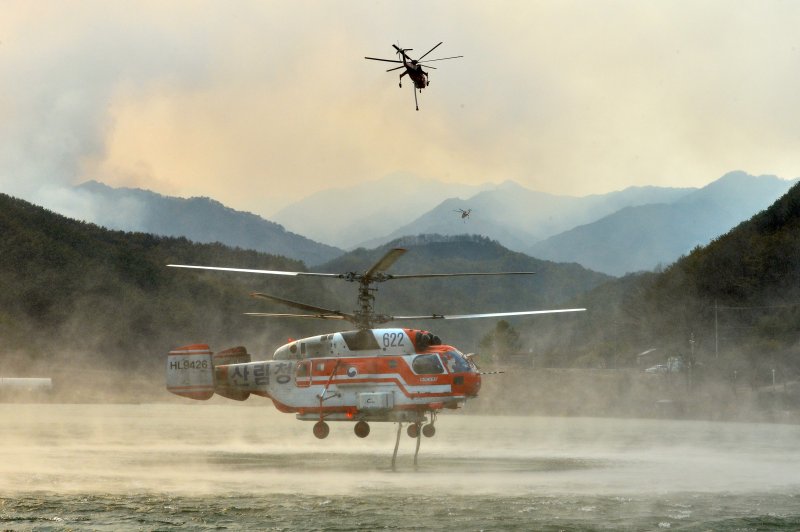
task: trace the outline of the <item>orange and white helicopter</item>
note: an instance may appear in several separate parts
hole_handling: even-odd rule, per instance
[[[402,88],[402,79],[405,75],[409,75],[413,83],[416,110],[419,111],[417,96],[417,90],[421,91],[428,86],[430,82],[428,73],[423,70],[423,63],[460,58],[464,56],[456,56],[434,59],[423,61],[424,58],[444,42],[440,42],[423,55],[418,59],[412,59],[405,53],[414,49],[403,49],[396,45],[392,44],[401,60],[387,59],[364,56],[366,59],[394,63],[399,63],[402,65],[386,70],[389,72],[405,68],[405,71],[400,74],[399,83],[399,87]],[[435,69],[437,68],[426,64],[426,68]]]
[[[244,346],[213,353],[206,344],[185,345],[169,352],[166,367],[167,390],[190,399],[207,400],[215,394],[239,401],[247,399],[251,394],[271,399],[278,411],[296,414],[297,419],[315,422],[312,433],[319,439],[329,435],[328,421],[353,421],[355,434],[364,439],[370,432],[369,422],[398,422],[397,438],[392,463],[394,467],[402,424],[408,423],[407,434],[417,439],[416,463],[421,435],[434,436],[436,415],[442,410],[459,408],[469,399],[477,397],[481,386],[481,376],[471,354],[465,355],[429,331],[407,328],[373,328],[390,321],[449,320],[585,311],[581,308],[455,315],[424,315],[392,316],[373,312],[374,283],[403,279],[468,276],[529,275],[535,272],[445,273],[394,275],[385,272],[406,250],[396,247],[390,250],[366,272],[329,273],[295,272],[169,264],[173,267],[273,275],[335,278],[358,283],[358,309],[351,313],[301,303],[261,293],[251,295],[302,310],[303,314],[247,313],[255,316],[309,318],[349,321],[356,326],[355,330],[320,335],[291,341],[276,350],[271,360],[253,361]]]

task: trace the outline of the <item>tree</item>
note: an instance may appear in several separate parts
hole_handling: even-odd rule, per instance
[[[505,320],[501,320],[497,322],[494,330],[484,336],[481,340],[479,344],[482,351],[487,351],[491,356],[491,360],[496,363],[503,363],[508,362],[511,357],[520,351],[522,346],[519,333]]]

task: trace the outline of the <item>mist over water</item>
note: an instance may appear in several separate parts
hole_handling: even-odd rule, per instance
[[[439,416],[436,437],[422,440],[418,471],[413,469],[414,440],[402,434],[397,473],[389,469],[397,425],[374,423],[369,438],[357,439],[349,423],[333,423],[330,437],[321,441],[311,435],[311,425],[277,412],[266,402],[239,404],[204,404],[76,405],[0,404],[3,458],[0,462],[0,526],[14,530],[45,529],[200,529],[220,527],[239,529],[341,529],[372,528],[497,529],[688,528],[714,523],[746,529],[755,522],[790,529],[800,527],[800,427],[793,425],[587,418],[501,417],[456,414]]]

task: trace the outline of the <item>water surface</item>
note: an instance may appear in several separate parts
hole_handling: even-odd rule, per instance
[[[0,405],[3,459],[0,463],[0,528],[14,530],[183,530],[187,529],[282,530],[424,529],[445,530],[747,530],[800,529],[800,427],[793,425],[726,423],[687,421],[440,415],[435,438],[423,439],[418,469],[413,468],[414,440],[402,435],[397,473],[389,469],[396,425],[374,423],[369,438],[357,439],[348,423],[332,424],[331,436],[321,442],[311,435],[311,424],[275,411],[267,402],[240,404],[44,405]]]

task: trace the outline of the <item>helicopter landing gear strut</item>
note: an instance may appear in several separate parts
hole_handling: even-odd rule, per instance
[[[335,392],[328,396],[328,390],[334,376],[340,364],[341,360],[337,360],[332,372],[321,394],[316,396],[319,400],[320,410],[320,414],[319,421],[313,426],[313,435],[319,439],[324,439],[329,435],[330,429],[328,425],[324,420],[325,416],[323,412],[323,404],[325,400],[335,397],[341,397],[341,393]],[[367,424],[365,435],[360,437],[365,437],[369,432],[369,427]],[[355,434],[359,434],[358,426]]]
[[[392,471],[396,471],[396,459],[399,446],[400,437],[402,428],[402,422],[398,423],[398,428],[396,438],[391,465]]]
[[[418,467],[418,456],[421,440],[422,435],[420,430],[419,429],[419,424],[416,424],[417,429],[416,440],[416,444],[414,458],[414,465],[415,471]]]
[[[406,431],[409,437],[416,439],[416,443],[414,457],[414,466],[416,470],[418,466],[418,457],[422,436],[428,437],[433,437],[436,431],[435,426],[436,412],[431,411],[431,422],[423,426],[425,418],[423,417],[417,421],[409,424]],[[396,461],[403,422],[399,422],[393,454],[392,461],[392,471],[396,471]]]

